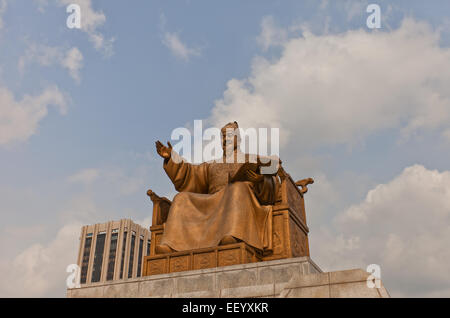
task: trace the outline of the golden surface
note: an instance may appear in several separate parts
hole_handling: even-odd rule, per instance
[[[172,202],[166,198],[159,197],[149,189],[148,194],[153,202],[153,219],[151,229],[152,235],[150,255],[144,259],[144,275],[149,275],[261,261],[303,256],[309,256],[308,233],[304,202],[304,194],[307,190],[307,185],[314,182],[310,178],[295,182],[291,178],[280,165],[276,175],[261,175],[258,170],[245,173],[245,163],[207,162],[197,165],[191,164],[179,159],[169,143],[167,147],[158,141],[156,147],[158,152],[164,159],[163,167],[178,193]],[[231,152],[235,159],[240,153],[236,145]],[[224,152],[230,143],[225,142],[229,135],[223,134]],[[239,181],[230,182],[239,170]],[[223,127],[237,127],[236,121]],[[238,146],[238,138],[234,136],[234,143]],[[240,243],[222,245],[233,241]],[[248,159],[250,155],[243,155]]]

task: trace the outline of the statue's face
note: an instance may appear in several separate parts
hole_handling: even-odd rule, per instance
[[[222,131],[222,146],[224,151],[229,150],[233,150],[237,149],[238,145],[238,137],[234,129],[232,128],[228,128],[223,130]]]

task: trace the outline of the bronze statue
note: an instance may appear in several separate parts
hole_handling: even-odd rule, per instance
[[[178,251],[184,251],[235,243],[242,241],[255,248],[262,251],[268,246],[272,236],[271,229],[267,224],[271,224],[271,210],[276,198],[276,178],[272,175],[262,175],[259,170],[242,168],[246,163],[239,163],[234,160],[232,164],[225,160],[206,162],[196,165],[180,160],[173,160],[178,154],[172,150],[172,145],[165,146],[158,140],[156,146],[157,152],[164,160],[163,167],[179,193],[175,196],[170,208],[160,244],[156,246],[156,254],[163,254]],[[222,129],[222,145],[224,152],[224,156],[232,156],[235,160],[239,154],[239,144],[240,138],[238,134],[227,134],[232,128],[234,132],[238,127],[237,121],[226,125]],[[237,172],[241,173],[239,181],[233,181],[233,177]],[[251,156],[245,153],[244,157],[246,162],[250,161]]]

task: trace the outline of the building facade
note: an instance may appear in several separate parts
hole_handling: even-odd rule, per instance
[[[144,256],[150,255],[150,234],[149,230],[139,225],[134,223],[129,219],[123,219],[119,221],[111,221],[106,223],[83,226],[81,230],[79,253],[78,254],[78,264],[80,268],[80,281],[81,285],[118,280],[125,280],[142,276],[142,266]]]

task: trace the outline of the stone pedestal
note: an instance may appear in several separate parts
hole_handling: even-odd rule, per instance
[[[366,280],[369,274],[361,270],[354,270],[324,273],[320,269],[309,257],[293,258],[236,265],[147,276],[134,279],[114,281],[108,283],[94,284],[84,287],[67,290],[67,297],[172,297],[310,297],[390,297],[382,285],[380,289],[367,287]]]
[[[258,254],[257,250],[243,242],[239,243],[207,248],[199,249],[152,256],[148,256],[144,257],[143,276],[185,271],[191,270],[211,268],[231,265],[257,262],[261,260],[262,256]]]

